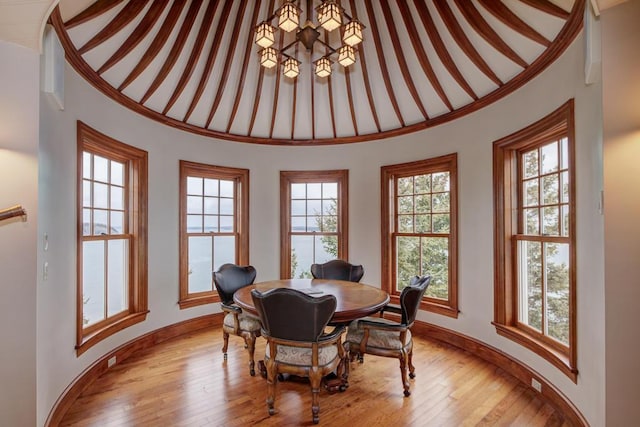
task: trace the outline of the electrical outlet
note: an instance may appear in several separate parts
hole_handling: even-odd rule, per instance
[[[534,378],[532,378],[531,381],[531,385],[536,391],[541,392],[541,383],[537,380]]]
[[[116,356],[114,356],[108,359],[108,366],[109,368],[116,364]]]

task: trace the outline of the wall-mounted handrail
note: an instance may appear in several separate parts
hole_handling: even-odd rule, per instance
[[[16,205],[14,206],[0,210],[0,221],[2,221],[15,217],[21,216],[24,222],[27,218],[27,214],[25,209],[20,205]]]

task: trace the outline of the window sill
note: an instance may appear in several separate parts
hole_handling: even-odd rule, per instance
[[[574,382],[577,384],[577,379],[578,371],[574,365],[572,365],[570,358],[567,354],[560,352],[554,348],[532,337],[516,327],[492,322],[496,328],[496,332],[500,335],[517,343],[527,348],[550,363],[557,368]]]
[[[179,300],[178,302],[180,309],[184,309],[207,304],[213,303],[220,302],[220,298],[218,294],[212,294],[196,296],[190,296],[186,298]]]
[[[422,301],[419,308],[422,310],[435,313],[453,318],[458,318],[459,310],[451,307],[445,304],[440,303],[436,303],[432,301]],[[390,302],[394,304],[400,304],[398,295],[390,295]]]
[[[81,342],[76,347],[76,356],[78,357],[90,348],[110,336],[120,331],[133,325],[145,321],[149,310],[144,311],[130,314],[90,334],[84,335]]]

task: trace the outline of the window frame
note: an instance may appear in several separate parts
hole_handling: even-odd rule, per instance
[[[145,320],[148,312],[148,239],[147,225],[148,221],[148,152],[118,141],[99,132],[78,120],[77,125],[77,220],[77,244],[76,337],[76,356],[80,355],[96,344],[119,331]],[[128,309],[86,328],[83,324],[83,243],[85,239],[83,233],[83,155],[85,151],[125,164],[125,185],[126,190],[124,195],[126,212],[124,228],[129,237]]]
[[[405,177],[442,172],[450,172],[450,219],[448,273],[448,299],[446,300],[425,296],[419,305],[421,309],[457,319],[459,312],[458,297],[458,203],[457,152],[447,155],[406,163],[381,166],[381,213],[382,269],[381,273],[382,281],[382,288],[388,292],[393,303],[399,303],[400,292],[397,290],[395,261],[396,257],[396,249],[394,241],[395,227],[397,222],[396,193],[396,179]]]
[[[348,193],[349,170],[324,170],[322,171],[280,171],[280,208],[281,228],[280,279],[288,279],[291,275],[291,184],[298,183],[337,183],[338,187],[337,213],[338,259],[349,260],[348,249]]]
[[[220,302],[220,297],[212,284],[212,291],[189,293],[188,282],[189,261],[188,254],[188,240],[190,233],[186,232],[187,218],[187,176],[220,180],[234,180],[234,225],[236,238],[235,251],[235,263],[239,265],[249,265],[249,179],[250,171],[246,169],[206,164],[180,160],[179,165],[180,170],[179,209],[179,295],[178,305],[183,309],[205,304]]]
[[[574,99],[570,100],[547,116],[519,131],[493,142],[494,240],[494,324],[497,333],[529,349],[552,364],[577,384],[578,371],[577,367],[576,280],[576,200],[575,155]],[[568,141],[569,211],[569,343],[566,347],[518,321],[518,287],[517,246],[521,205],[521,180],[518,167],[520,153],[566,137]]]

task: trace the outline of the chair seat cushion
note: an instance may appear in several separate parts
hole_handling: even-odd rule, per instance
[[[245,331],[252,332],[259,332],[261,328],[260,322],[258,318],[250,316],[241,313],[238,315],[239,325],[240,329]],[[233,330],[234,326],[234,313],[227,313],[224,318],[223,323],[223,328],[227,328]]]
[[[411,331],[407,330],[404,343],[400,339],[400,332],[396,331],[390,331],[370,329],[367,344],[367,348],[373,348],[399,350],[407,346],[411,341]],[[369,320],[382,323],[397,325],[397,322],[377,317],[369,317],[355,320],[348,326],[347,334],[344,342],[359,345],[364,336],[364,330],[359,321],[362,320]]]
[[[285,345],[278,345],[276,357],[276,362],[298,366],[311,366],[312,362],[312,349]],[[318,366],[321,367],[328,365],[334,361],[338,356],[338,350],[337,345],[327,345],[329,346],[319,347],[318,352]],[[267,343],[265,355],[265,359],[270,358],[270,344]]]

